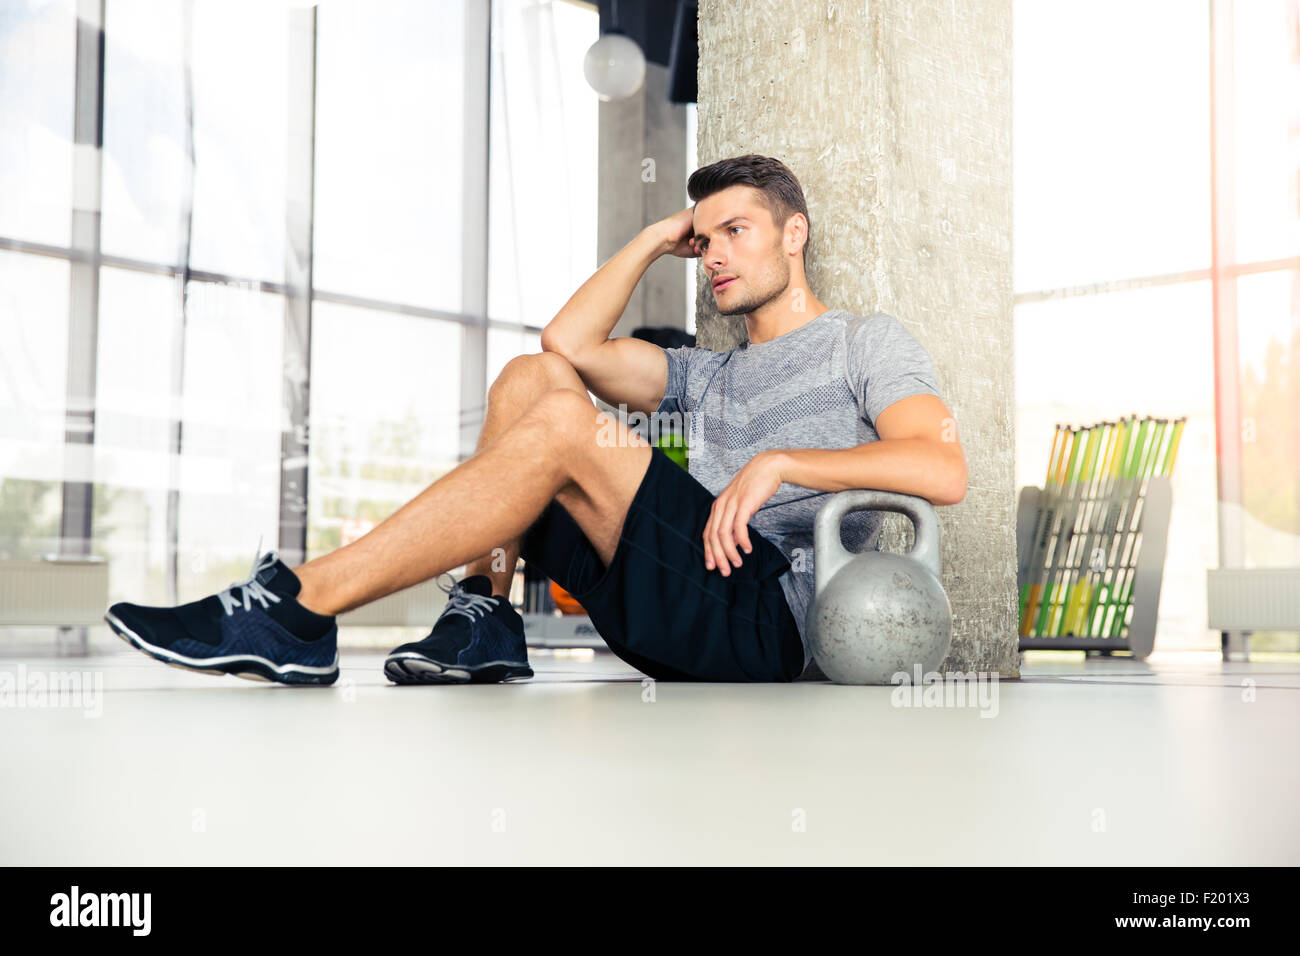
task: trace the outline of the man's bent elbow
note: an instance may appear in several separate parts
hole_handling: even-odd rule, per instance
[[[937,506],[945,506],[958,504],[964,499],[967,489],[967,471],[964,456],[951,464],[946,470],[946,478],[938,492],[937,496],[931,499],[932,503]]]
[[[940,504],[945,505],[954,505],[959,503],[965,498],[967,489],[967,476],[964,465],[959,473],[955,476]]]
[[[587,346],[575,346],[573,342],[562,339],[559,335],[544,328],[540,336],[540,344],[542,352],[549,352],[561,356],[576,368],[579,363],[579,356],[586,353]]]
[[[540,335],[540,344],[542,352],[553,352],[559,354],[563,354],[563,349],[549,325],[544,327]]]

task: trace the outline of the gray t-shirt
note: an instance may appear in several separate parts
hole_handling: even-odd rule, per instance
[[[883,312],[864,317],[832,308],[795,329],[761,344],[748,343],[725,354],[697,347],[667,348],[667,387],[656,415],[678,413],[687,427],[690,473],[714,495],[720,494],[740,469],[762,450],[781,448],[843,449],[880,440],[874,424],[879,413],[898,400],[917,394],[939,395],[937,379],[929,353],[898,319]],[[784,482],[748,522],[781,550],[793,567],[779,578],[788,604],[798,624],[807,664],[811,659],[804,621],[814,590],[813,524],[817,512],[832,494]],[[845,546],[854,551],[879,549],[880,512],[868,511],[847,514],[841,531]]]

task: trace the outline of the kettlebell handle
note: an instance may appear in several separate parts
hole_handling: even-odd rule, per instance
[[[897,512],[906,515],[911,521],[915,530],[914,546],[907,555],[927,568],[941,581],[942,576],[939,521],[933,506],[925,499],[918,496],[874,489],[855,489],[837,492],[818,510],[814,526],[814,561],[815,591],[819,594],[839,570],[856,555],[843,547],[840,527],[845,514],[866,510]]]

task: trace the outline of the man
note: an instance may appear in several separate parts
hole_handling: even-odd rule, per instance
[[[358,540],[291,570],[273,551],[259,557],[249,578],[200,601],[170,609],[116,603],[105,617],[119,635],[146,653],[177,666],[289,683],[329,684],[338,677],[335,616],[465,564],[466,571],[428,637],[393,650],[384,669],[395,683],[498,681],[531,677],[521,620],[506,598],[519,555],[536,565],[581,603],[612,652],[648,675],[667,680],[792,681],[811,661],[803,628],[813,580],[813,518],[830,493],[857,487],[917,494],[939,506],[965,497],[966,463],[928,353],[895,317],[828,309],[808,289],[803,256],[811,228],[803,192],[792,172],[777,159],[747,154],[700,168],[687,181],[693,206],[643,230],[579,289],[542,332],[542,353],[514,358],[492,385],[477,452]],[[608,337],[646,268],[663,254],[701,259],[721,315],[744,315],[749,342],[725,354],[692,347],[665,349],[640,339]],[[631,412],[686,416],[691,473],[591,402],[588,392]],[[859,511],[844,521],[844,543],[857,551],[878,539],[880,514]]]

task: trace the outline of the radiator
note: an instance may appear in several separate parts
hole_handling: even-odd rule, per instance
[[[1262,569],[1211,569],[1207,573],[1208,628],[1221,631],[1280,630],[1300,630],[1300,568],[1266,568]]]
[[[108,567],[104,558],[88,557],[46,558],[42,560],[0,560],[0,625],[19,626],[91,626],[104,624],[103,616],[108,606]]]

